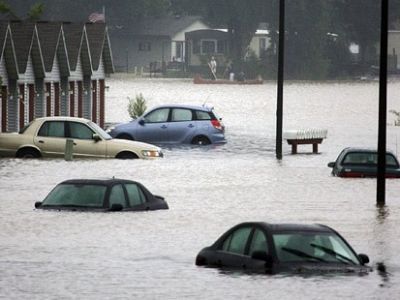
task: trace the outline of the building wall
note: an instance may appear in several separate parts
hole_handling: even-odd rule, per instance
[[[2,85],[7,85],[8,81],[8,77],[6,69],[4,56],[1,57],[0,66],[0,76],[2,80]]]
[[[142,67],[147,71],[151,62],[158,62],[160,65],[163,60],[167,62],[171,59],[171,39],[166,37],[125,36],[116,36],[114,35],[111,42],[114,46],[113,49],[114,63],[116,71],[123,72],[133,72],[135,69],[139,71]],[[148,42],[151,48],[148,50],[139,50],[140,43],[143,45]]]
[[[393,50],[397,56],[397,68],[399,71],[400,67],[400,58],[399,60],[400,52],[400,31],[389,31],[388,38],[388,53],[389,55],[393,55]]]

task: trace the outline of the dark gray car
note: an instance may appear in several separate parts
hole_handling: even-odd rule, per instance
[[[168,209],[168,206],[163,197],[154,195],[145,187],[140,183],[135,181],[120,179],[73,179],[62,182],[53,189],[42,202],[36,202],[35,207],[41,209],[98,211],[142,211],[149,210]]]

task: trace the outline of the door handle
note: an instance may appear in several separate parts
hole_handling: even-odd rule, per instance
[[[166,129],[168,127],[166,125],[162,125],[161,127],[162,129]]]
[[[43,140],[39,140],[38,142],[43,144],[45,142]]]
[[[73,144],[75,147],[77,145],[74,141]]]

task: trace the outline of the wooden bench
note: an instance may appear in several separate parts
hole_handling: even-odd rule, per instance
[[[312,152],[316,154],[318,153],[318,144],[322,143],[323,139],[327,137],[327,130],[313,129],[309,129],[305,130],[293,130],[285,132],[284,136],[288,143],[288,144],[292,146],[292,154],[297,154],[297,145],[312,144]]]

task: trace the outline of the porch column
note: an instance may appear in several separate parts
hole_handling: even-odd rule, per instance
[[[19,129],[17,127],[17,131],[20,129],[24,127],[25,121],[25,84],[20,84],[19,87],[18,103],[19,111],[18,117],[19,123]]]
[[[91,120],[96,123],[97,123],[97,80],[92,80],[92,116]]]
[[[106,80],[102,79],[100,80],[99,81],[99,92],[100,100],[99,107],[100,105],[99,114],[99,126],[102,128],[104,128],[105,118],[105,81]]]
[[[54,116],[60,116],[60,84],[59,82],[55,82],[54,85]]]
[[[49,82],[47,82],[46,85],[45,93],[46,97],[46,116],[50,116],[52,115],[51,108],[52,108],[51,101],[52,96],[51,89],[51,83]]]
[[[32,121],[35,117],[35,88],[34,84],[29,84],[28,87],[28,108],[29,106],[28,115],[28,122]]]
[[[2,86],[1,89],[1,128],[0,132],[6,132],[7,130],[7,92],[8,94],[7,86]]]
[[[78,107],[77,111],[78,113],[78,117],[82,118],[83,116],[83,83],[82,81],[78,81],[77,83],[78,89]]]

